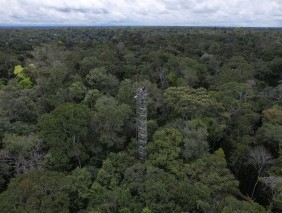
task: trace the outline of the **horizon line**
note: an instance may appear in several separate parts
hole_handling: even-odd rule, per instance
[[[40,25],[36,25],[28,24],[24,25],[18,24],[10,24],[4,25],[6,24],[1,25],[0,23],[0,28],[64,28],[68,27],[72,28],[128,28],[126,27],[134,28],[140,28],[144,27],[152,28],[156,27],[159,28],[164,27],[169,27],[174,28],[172,27],[178,28],[176,27],[187,28],[260,28],[277,29],[282,28],[282,27],[274,26],[236,26],[232,25],[228,26],[216,25],[169,25],[78,25],[68,24],[70,25],[51,24],[43,25],[45,24]]]

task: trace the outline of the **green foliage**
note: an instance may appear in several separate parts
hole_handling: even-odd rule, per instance
[[[254,202],[239,201],[234,198],[230,197],[227,197],[224,202],[224,207],[222,211],[222,213],[239,213],[243,212],[254,213],[262,213],[267,212],[263,207]]]
[[[257,140],[259,144],[262,144],[268,147],[272,151],[277,154],[281,148],[282,142],[282,122],[281,124],[282,118],[282,110],[281,106],[277,105],[272,106],[272,107],[267,109],[262,112],[263,118],[263,123],[261,127],[258,130],[256,134]]]
[[[207,130],[204,124],[198,123],[194,120],[185,123],[185,125],[182,130],[182,131],[184,135],[183,143],[184,141],[183,157],[186,161],[193,160],[200,158],[203,154],[207,153],[207,152],[209,148],[207,140],[208,134]]]
[[[209,94],[207,90],[203,88],[195,89],[187,87],[171,87],[167,89],[166,89],[164,93],[164,100],[167,105],[173,109],[176,113],[181,114],[183,118],[193,118],[197,116],[209,115],[220,111],[221,109],[221,105]]]
[[[46,144],[49,149],[49,155],[47,156],[48,162],[50,167],[57,170],[64,170],[65,167],[69,168],[69,162],[71,158],[76,158],[79,164],[86,156],[83,152],[83,148],[82,143],[86,136],[88,132],[88,128],[90,119],[90,112],[88,108],[84,105],[80,104],[76,104],[66,103],[55,108],[50,114],[46,114],[42,116],[39,122],[39,125],[41,132],[42,137],[44,137]]]
[[[223,105],[228,112],[229,112],[229,116],[232,115],[242,109],[248,109],[252,106],[247,102],[254,96],[254,93],[253,89],[249,87],[246,83],[240,83],[230,82],[222,85],[218,87],[218,93],[214,93],[217,98]]]
[[[16,76],[23,78],[24,77],[23,72],[24,69],[23,68],[21,65],[17,65],[19,66],[15,66],[14,73]]]
[[[281,147],[282,141],[282,125],[277,125],[270,123],[264,123],[261,128],[257,131],[257,135],[256,133],[258,143],[266,145],[274,151],[278,152],[279,148],[279,144]]]
[[[22,136],[14,134],[5,134],[3,140],[3,145],[5,149],[12,153],[27,153],[32,150],[35,144],[39,139],[37,135],[31,134],[27,136]]]
[[[0,209],[4,212],[190,212],[265,212],[264,206],[270,212],[281,212],[281,193],[264,183],[261,176],[272,176],[278,178],[282,177],[281,106],[282,102],[281,65],[281,30],[275,29],[183,28],[80,28],[33,29],[0,29],[0,77]],[[136,118],[136,89],[143,86],[149,91],[148,104],[148,157],[143,163],[137,159]],[[251,164],[250,154],[259,144],[274,157],[259,176],[256,166]],[[254,196],[250,197],[255,187]]]
[[[74,104],[68,103],[61,105],[56,108],[49,114],[44,115],[44,116],[38,125],[41,127],[41,131],[45,138],[51,140],[46,140],[47,144],[51,146],[54,144],[51,137],[53,136],[49,134],[55,134],[64,132],[64,135],[57,135],[61,137],[71,135],[84,136],[87,134],[87,127],[89,119],[89,111],[86,106],[79,104]],[[63,142],[61,145],[64,146]]]
[[[125,186],[119,186],[122,180],[122,176],[121,176],[127,167],[133,163],[135,159],[125,153],[120,152],[117,154],[111,153],[107,159],[103,162],[103,166],[99,171],[97,175],[96,181],[92,185],[90,191],[89,201],[88,208],[89,209],[96,211],[111,212],[115,209],[122,209],[126,208],[131,205],[134,206],[136,202],[133,200],[132,196],[129,191],[129,189]]]
[[[271,60],[269,64],[267,64],[266,68],[263,70],[258,70],[261,71],[257,73],[257,77],[260,79],[273,86],[275,86],[279,84],[279,80],[281,80],[281,75],[282,61],[281,57],[275,57],[275,55],[274,54],[273,60]]]
[[[180,143],[182,143],[183,136],[182,135],[177,129],[171,129],[165,128],[167,129],[160,130],[155,133],[153,137],[153,142],[150,142],[148,146],[148,151],[150,154],[148,159],[150,164],[163,168],[165,168],[170,167],[171,163],[176,160],[180,158],[181,149],[180,148]]]
[[[142,211],[142,213],[151,213],[151,210],[150,209],[146,207],[146,209],[145,207]]]
[[[157,121],[155,120],[149,120],[147,121],[148,135],[148,140],[150,141],[152,139],[155,132],[158,128],[159,127]]]
[[[133,107],[131,108],[135,107],[135,99],[132,98],[137,94],[135,94],[137,89],[137,85],[133,81],[129,79],[124,79],[120,84],[117,96],[117,99],[122,103],[128,104],[129,105]]]
[[[181,72],[183,76],[183,80],[181,81],[180,79],[182,85],[187,85],[192,87],[196,85],[199,80],[199,77],[197,75],[197,70],[192,67],[198,63],[194,60],[190,58],[186,58],[181,61],[180,62],[180,72]]]
[[[139,162],[125,169],[124,174],[123,184],[124,184],[129,188],[131,193],[135,195],[142,195],[144,192],[144,183],[146,176],[146,166],[143,164]]]
[[[107,212],[112,212],[118,210],[116,209],[120,209],[119,212],[129,212],[129,209],[125,207],[131,204],[131,200],[132,198],[128,190],[128,189],[120,187],[112,191],[107,190],[96,183],[94,183],[91,188],[91,193],[88,208],[90,211]]]
[[[69,88],[70,93],[71,97],[75,100],[80,101],[84,98],[85,93],[85,89],[83,84],[80,82],[75,82],[74,84],[73,82]]]
[[[102,167],[99,171],[96,178],[96,181],[103,186],[108,187],[106,188],[112,189],[116,187],[122,180],[122,175],[125,170],[132,165],[133,165],[136,160],[134,156],[130,156],[126,153],[122,152],[117,153],[119,154],[110,153],[107,159],[103,161],[103,165]]]
[[[30,93],[26,89],[22,89],[15,81],[11,81],[9,85],[5,86],[6,87],[2,89],[0,93],[0,111],[1,116],[4,120],[4,117],[13,123],[16,122],[23,122],[27,124],[31,124],[36,122],[38,114],[38,110],[35,101]]]
[[[235,56],[234,56],[225,64],[222,67],[219,73],[218,80],[219,78],[219,83],[222,84],[226,83],[231,82],[243,83],[250,79],[253,79],[254,74],[254,70],[253,65],[248,63],[243,57]]]
[[[99,59],[98,61],[97,57],[93,56],[89,56],[91,57],[86,57],[82,59],[84,60],[80,61],[80,66],[83,73],[87,73],[92,69],[99,66],[100,64]]]
[[[282,125],[282,106],[276,105],[272,107],[263,111],[263,116],[266,122],[270,122],[274,124]]]
[[[274,197],[273,198],[273,204],[274,208],[273,209],[278,212],[282,210],[282,193],[280,190],[280,193]]]
[[[109,74],[106,69],[107,68],[101,67],[99,68],[97,68],[90,70],[89,74],[86,77],[87,82],[90,86],[91,88],[100,90],[101,91],[107,94],[107,93],[111,94],[115,94],[118,84],[119,83],[117,78],[113,75]]]
[[[70,201],[68,195],[73,190],[71,180],[62,173],[55,172],[51,171],[37,171],[35,170],[29,173],[13,179],[9,185],[7,191],[3,192],[0,196],[0,209],[5,212],[23,212],[21,211],[30,212],[68,212]]]
[[[31,81],[29,77],[28,78],[24,72],[24,68],[20,65],[16,66],[15,65],[14,73],[19,80],[20,80],[19,83],[21,85],[27,88],[28,88],[32,87],[33,83]]]
[[[175,177],[165,172],[161,169],[153,167],[148,167],[146,176],[144,184],[144,188],[145,192],[142,196],[145,201],[146,205],[150,209],[154,212],[171,212],[175,210],[176,208],[175,198],[174,196],[176,193],[176,189],[177,181]]]
[[[69,177],[72,181],[73,187],[75,187],[75,192],[76,192],[72,200],[72,203],[73,209],[82,209],[86,207],[88,202],[89,197],[91,193],[90,191],[90,187],[92,183],[92,179],[91,174],[86,168],[76,168],[76,169],[72,171],[71,175]]]
[[[177,86],[177,76],[174,72],[170,72],[168,76],[168,80],[169,80],[171,85],[173,86]]]
[[[198,160],[186,166],[186,172],[189,178],[194,184],[207,185],[211,193],[210,199],[215,202],[213,206],[220,205],[218,201],[222,200],[227,194],[235,196],[238,191],[238,182],[235,178],[231,173],[227,167],[227,164],[225,160],[224,155],[222,155],[222,151],[219,151],[212,155],[209,154]]]
[[[97,89],[92,89],[94,90],[90,89],[92,90],[88,90],[83,101],[83,103],[85,103],[88,107],[93,108],[96,102],[102,95]]]
[[[112,97],[103,96],[96,101],[95,107],[95,111],[93,120],[95,128],[100,134],[99,141],[107,147],[112,147],[114,146],[118,148],[123,147],[124,143],[124,137],[120,136],[126,123],[129,118],[131,111],[129,106],[125,104],[120,104]]]

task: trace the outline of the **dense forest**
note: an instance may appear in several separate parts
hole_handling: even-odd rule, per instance
[[[282,212],[282,29],[238,28],[186,28],[182,27],[98,28],[80,28],[0,29],[0,211],[4,213],[21,212],[116,212],[120,213],[221,212],[225,213],[238,212]],[[148,89],[148,131],[147,158],[143,161],[137,158],[136,119],[136,90],[141,87]]]

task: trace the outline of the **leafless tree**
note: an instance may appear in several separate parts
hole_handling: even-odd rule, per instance
[[[19,155],[15,157],[15,162],[14,167],[15,165],[15,171],[16,175],[18,175],[22,173],[26,173],[29,171],[33,169],[42,169],[43,167],[43,158],[44,156],[42,150],[43,142],[42,140],[38,140],[34,146],[33,150],[28,154],[30,155],[19,154]]]
[[[32,150],[28,153],[10,153],[9,151],[5,150],[1,150],[0,153],[0,165],[5,165],[9,167],[8,171],[12,174],[16,175],[16,176],[23,173],[27,173],[29,171],[33,169],[42,169],[44,166],[44,154],[42,149],[43,145],[43,141],[42,140],[38,140],[35,144]]]
[[[249,151],[249,162],[257,172],[257,179],[254,185],[252,192],[251,199],[253,199],[256,188],[259,181],[259,177],[260,177],[262,172],[265,167],[273,162],[273,158],[271,154],[262,146],[257,146],[259,147],[255,147]]]
[[[116,47],[117,53],[118,54],[122,54],[123,50],[125,49],[125,45],[124,42],[119,42]]]
[[[282,101],[282,84],[280,83],[277,87],[271,88],[273,87],[267,87],[260,92],[257,96],[258,98],[267,99],[271,99],[277,103],[281,103]]]
[[[11,171],[10,173],[10,167],[12,166],[10,166],[14,161],[14,160],[11,156],[9,152],[9,151],[2,149],[0,151],[0,170],[3,175],[10,175]]]
[[[167,69],[162,67],[158,67],[156,70],[159,76],[160,81],[161,85],[162,88],[166,88],[168,85],[168,73]]]
[[[266,177],[263,177],[259,178],[261,182],[265,184],[265,190],[266,188],[270,189],[272,199],[270,201],[269,199],[270,205],[267,207],[271,210],[273,207],[273,200],[278,197],[281,196],[282,190],[282,177],[270,176]]]

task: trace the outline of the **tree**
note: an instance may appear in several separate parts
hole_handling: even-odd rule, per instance
[[[39,122],[39,126],[41,131],[41,134],[46,144],[49,149],[49,154],[46,156],[48,160],[48,164],[51,168],[60,170],[70,167],[70,159],[75,158],[78,165],[81,167],[84,159],[88,157],[83,151],[83,143],[88,132],[89,123],[90,119],[90,112],[88,108],[84,105],[80,104],[76,104],[66,103],[55,108],[50,114],[46,114],[42,116]]]
[[[282,210],[282,177],[273,176],[270,176],[266,177],[260,177],[259,180],[265,185],[264,190],[270,192],[271,196],[270,205],[269,203],[268,209],[271,211],[278,212]]]
[[[125,79],[120,83],[119,88],[117,95],[117,99],[122,103],[128,104],[132,109],[136,107],[136,100],[132,98],[136,95],[137,87],[136,83],[129,79]]]
[[[112,97],[103,96],[96,101],[95,107],[95,111],[93,119],[93,124],[96,129],[96,131],[99,135],[99,142],[109,148],[111,147],[122,148],[124,145],[125,139],[122,133],[123,133],[124,129],[131,114],[132,113],[129,106],[125,104],[120,104]]]
[[[270,162],[271,164],[273,159],[271,155],[263,146],[258,146],[260,147],[256,147],[250,150],[249,155],[249,162],[253,167],[256,170],[257,174],[256,180],[254,184],[251,196],[251,199],[255,198],[254,197],[256,188],[259,181],[259,177],[261,177],[261,175],[266,166],[270,164]]]
[[[147,167],[146,178],[145,177],[144,188],[144,192],[141,196],[142,200],[144,200],[147,207],[154,212],[170,212],[174,211],[178,209],[176,205],[175,198],[177,187],[174,187],[178,185],[175,176],[165,172],[164,170],[154,167]]]
[[[101,63],[97,57],[95,56],[87,56],[89,57],[85,57],[79,62],[80,68],[80,69],[84,75],[88,75],[86,74],[89,73],[90,70],[100,66],[101,64]]]
[[[80,82],[74,82],[76,83],[72,83],[69,88],[70,95],[72,99],[78,102],[80,102],[84,98],[86,91],[85,91],[86,89],[84,85]]]
[[[227,167],[227,163],[226,162],[224,153],[222,149],[218,149],[214,154],[207,154],[202,158],[195,161],[190,164],[185,164],[185,172],[188,178],[193,185],[202,186],[206,186],[207,193],[209,198],[205,198],[200,205],[203,211],[213,211],[211,210],[217,211],[222,208],[221,203],[226,196],[235,196],[238,192],[238,182],[230,171]]]
[[[136,159],[135,156],[128,155],[126,152],[120,152],[118,153],[110,153],[107,158],[103,162],[102,168],[99,170],[95,181],[101,185],[102,186],[107,188],[108,189],[113,189],[120,185],[121,182],[123,178],[123,175],[126,169],[130,167],[136,163]]]
[[[19,80],[20,80],[19,83],[21,85],[27,88],[33,87],[32,86],[33,84],[30,79],[24,72],[24,68],[20,65],[16,66],[15,65],[14,73]]]
[[[186,161],[193,160],[200,158],[200,157],[208,152],[209,146],[207,141],[208,133],[206,128],[204,124],[200,124],[195,121],[191,120],[193,121],[188,121],[183,129],[183,133],[184,137],[183,141],[184,143],[183,157]]]
[[[77,167],[76,169],[72,171],[71,175],[67,176],[72,180],[73,187],[75,187],[74,195],[71,198],[71,202],[72,200],[71,206],[73,211],[77,211],[80,209],[85,209],[87,206],[89,200],[90,194],[90,189],[92,182],[92,176],[90,172],[84,167],[85,168],[81,168]]]
[[[263,111],[263,117],[265,122],[270,122],[274,124],[281,125],[282,125],[282,106],[276,105],[273,106]]]
[[[3,141],[3,145],[6,152],[2,152],[2,155],[0,155],[0,161],[8,163],[10,168],[10,172],[14,173],[17,176],[22,173],[26,173],[33,169],[42,169],[44,166],[44,160],[43,143],[41,139],[39,139],[37,135],[31,134],[27,136],[23,136],[12,134],[5,134]]]
[[[183,138],[182,134],[176,129],[170,128],[166,128],[161,130],[156,131],[153,137],[153,141],[148,144],[148,156],[149,154],[148,160],[150,164],[159,167],[163,169],[173,169],[171,168],[175,161],[180,160],[181,148]]]
[[[238,213],[242,212],[255,213],[265,213],[266,211],[263,207],[258,204],[254,202],[240,201],[232,197],[228,197],[224,200],[224,204],[223,202],[224,207],[222,211],[222,213]]]
[[[194,60],[190,58],[181,58],[175,57],[175,59],[174,59],[179,66],[179,70],[183,77],[178,79],[180,85],[184,86],[188,86],[192,87],[196,86],[199,82],[199,76],[197,75],[197,71],[196,67],[198,63]],[[174,70],[178,68],[174,66],[174,67],[170,68]]]
[[[96,179],[93,183],[90,190],[89,203],[87,208],[94,211],[111,212],[117,212],[123,210],[125,211],[126,208],[140,210],[141,206],[139,205],[137,200],[133,198],[127,185],[122,185],[123,175],[126,169],[133,165],[137,161],[134,157],[129,155],[125,152],[121,152],[117,153],[110,153],[107,158],[107,159],[103,161],[103,166],[98,172]]]
[[[263,123],[263,124],[258,130],[256,133],[256,136],[258,144],[267,146],[277,156],[280,149],[279,146],[281,147],[282,141],[282,125],[278,125],[270,123]]]
[[[244,83],[248,80],[254,78],[254,70],[255,72],[253,65],[249,63],[241,56],[233,56],[228,62],[223,65],[219,73],[218,74],[218,85],[230,82]]]
[[[185,119],[194,118],[198,116],[212,115],[214,113],[222,111],[222,106],[211,96],[207,90],[203,88],[195,89],[187,87],[170,87],[164,91],[164,100],[165,104],[172,108],[174,112],[181,115]]]
[[[129,208],[128,207],[135,201],[132,198],[131,194],[130,194],[128,189],[124,187],[118,187],[112,190],[108,190],[103,187],[99,184],[95,182],[94,182],[91,188],[90,193],[91,191],[90,200],[87,209],[91,211],[98,212],[130,212]]]
[[[280,78],[281,80],[281,75],[282,61],[280,57],[275,57],[268,65],[268,69],[266,69],[259,73],[257,75],[259,79],[262,79],[269,84],[269,85],[274,86],[278,85],[279,81]]]
[[[146,176],[146,167],[144,164],[140,163],[137,163],[127,168],[126,169],[124,172],[124,178],[122,182],[124,184],[128,187],[131,193],[132,194],[136,196],[141,196],[144,192],[144,184]]]
[[[118,79],[113,75],[108,73],[106,69],[107,68],[101,67],[93,69],[92,69],[86,77],[86,80],[89,86],[93,89],[97,89],[102,92],[106,94],[115,94],[119,83]]]
[[[142,213],[151,213],[151,210],[150,209],[146,207],[146,209],[145,207],[142,211]]]
[[[33,98],[32,97],[30,90],[26,89],[24,89],[20,86],[14,81],[10,81],[8,85],[3,88],[0,93],[0,101],[1,103],[0,108],[2,116],[3,116],[7,117],[10,122],[14,122],[19,121],[27,123],[33,123],[37,120],[38,112],[37,106]]]
[[[258,129],[257,134],[257,140],[259,144],[262,144],[268,147],[275,155],[275,157],[279,155],[279,151],[281,151],[282,141],[282,110],[281,106],[277,105],[275,105],[263,111],[263,122],[262,126]]]
[[[122,55],[125,48],[125,46],[124,42],[118,42],[118,44],[116,46],[116,50],[118,55]]]
[[[94,89],[90,89],[92,90],[88,90],[84,98],[83,103],[87,105],[90,109],[93,109],[96,102],[102,95],[99,91],[100,90]]]
[[[20,176],[16,178],[12,179],[6,191],[0,194],[0,209],[5,212],[20,212],[24,211],[29,212],[68,212],[68,210],[70,205],[68,196],[72,191],[72,184],[69,178],[62,173],[51,171],[35,170],[28,173]]]
[[[250,99],[252,99],[254,95],[254,90],[245,83],[228,82],[218,87],[218,93],[216,93],[217,98],[223,105],[229,114],[230,117],[233,116],[243,110],[251,107],[249,103]]]

